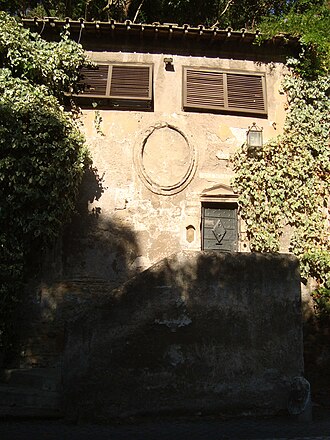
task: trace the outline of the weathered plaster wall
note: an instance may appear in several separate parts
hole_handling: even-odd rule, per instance
[[[125,273],[131,275],[137,270],[145,269],[166,256],[184,249],[201,250],[201,195],[207,196],[208,189],[221,201],[226,195],[222,185],[229,186],[233,174],[229,158],[245,140],[247,128],[254,122],[263,128],[265,141],[281,132],[285,116],[285,97],[279,93],[280,83],[285,69],[281,63],[266,63],[243,60],[182,56],[170,54],[127,53],[117,52],[88,52],[92,59],[99,62],[151,63],[154,67],[154,110],[150,112],[107,110],[83,110],[82,129],[86,136],[95,167],[100,175],[104,175],[103,191],[98,199],[88,198],[88,213],[97,214],[93,234],[87,231],[88,239],[76,233],[79,221],[75,223],[65,238],[65,255],[64,274],[65,278],[92,276],[110,280],[118,279],[121,265],[123,278]],[[189,66],[260,72],[266,72],[268,118],[188,112],[182,110],[182,66]],[[116,230],[130,231],[135,245],[126,255],[124,263],[120,261],[118,250],[111,239],[113,224]],[[239,250],[247,252],[248,248],[244,225],[240,222]],[[173,57],[174,71],[165,70],[164,56]],[[95,117],[100,122],[98,131],[95,122]]]
[[[160,262],[103,298],[97,300],[83,313],[68,324],[64,366],[65,412],[70,419],[108,420],[114,417],[126,417],[134,415],[172,413],[197,414],[221,413],[270,414],[286,409],[292,379],[303,374],[302,338],[300,297],[300,280],[297,260],[293,256],[262,254],[226,254],[206,252],[182,252]]]
[[[21,366],[56,365],[61,364],[65,335],[66,322],[72,320],[81,311],[89,308],[97,297],[105,295],[138,273],[174,253],[184,250],[196,251],[201,249],[201,201],[210,198],[217,200],[232,200],[233,193],[228,188],[233,174],[229,158],[245,140],[247,127],[255,122],[264,129],[264,140],[280,133],[283,127],[285,97],[278,92],[284,68],[280,63],[267,64],[259,62],[218,58],[180,56],[171,54],[148,54],[112,52],[89,52],[96,61],[150,63],[154,64],[154,112],[104,110],[83,110],[82,129],[86,136],[93,160],[93,166],[86,174],[82,184],[75,217],[63,234],[63,238],[45,257],[43,283],[39,286],[28,286],[27,300],[22,309],[21,329],[22,333]],[[182,111],[182,66],[196,66],[266,72],[268,118],[187,112]],[[244,225],[241,221],[239,251],[249,251]],[[170,55],[173,59],[174,71],[165,70],[163,58]],[[101,118],[98,132],[94,117]],[[146,154],[141,159],[141,153],[144,142]]]

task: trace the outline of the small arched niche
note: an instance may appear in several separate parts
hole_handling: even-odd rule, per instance
[[[188,225],[186,228],[186,241],[189,243],[193,243],[191,242],[195,241],[196,234],[196,230],[194,226],[192,225]]]

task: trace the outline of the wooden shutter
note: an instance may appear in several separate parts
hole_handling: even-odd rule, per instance
[[[120,65],[114,65],[111,67],[110,88],[110,97],[114,98],[118,98],[150,100],[152,96],[152,83],[151,66],[142,66]]]
[[[138,100],[151,101],[152,97],[152,65],[124,65],[98,64],[98,69],[89,69],[83,68],[81,72],[83,79],[79,82],[86,88],[80,94],[80,96],[111,98],[118,100]]]
[[[183,73],[183,105],[184,109],[206,109],[218,111],[233,112],[243,112],[257,114],[267,114],[265,86],[265,76],[261,74],[248,74],[237,72],[230,72],[206,69],[198,69],[185,67]]]
[[[257,75],[235,74],[227,73],[228,110],[246,111],[254,113],[266,113],[264,94],[264,77]]]
[[[225,107],[224,86],[224,76],[222,72],[217,72],[205,70],[200,70],[186,69],[185,74],[185,83],[184,106],[194,108],[201,108],[222,109]]]
[[[84,96],[97,97],[105,97],[107,94],[108,74],[109,70],[109,65],[98,65],[98,69],[91,69],[83,68],[81,71],[82,79],[80,82],[80,84],[84,85],[84,90],[80,94]]]

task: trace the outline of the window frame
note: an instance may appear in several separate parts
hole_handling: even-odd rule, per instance
[[[266,117],[268,113],[267,102],[266,72],[262,72],[225,69],[221,69],[205,67],[183,66],[182,73],[182,107],[184,111],[207,112],[217,113],[236,114],[257,115],[261,117]],[[192,104],[187,102],[188,94],[188,87],[187,74],[188,70],[196,72],[208,72],[218,74],[222,74],[223,80],[223,98],[224,104],[223,106],[219,105],[203,104],[204,103]],[[262,111],[254,108],[249,108],[230,106],[228,103],[228,75],[237,75],[249,77],[253,76],[261,79],[262,96],[264,108]]]

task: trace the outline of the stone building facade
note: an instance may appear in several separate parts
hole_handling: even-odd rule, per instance
[[[236,196],[231,187],[233,172],[230,159],[237,148],[245,142],[248,128],[254,123],[263,130],[264,141],[281,133],[285,118],[285,96],[280,93],[281,80],[286,72],[284,61],[287,53],[293,50],[293,43],[285,43],[281,37],[258,46],[258,34],[241,31],[195,28],[170,24],[141,25],[130,23],[89,23],[68,21],[72,38],[81,43],[92,60],[101,66],[99,71],[85,73],[86,92],[76,99],[82,110],[82,126],[93,160],[93,167],[86,179],[81,201],[82,210],[65,238],[60,273],[65,279],[91,277],[104,279],[115,284],[172,254],[184,250],[249,251],[244,224],[240,219]],[[25,24],[49,38],[55,38],[65,23],[51,20],[42,23],[37,20],[27,20]],[[146,89],[146,96],[139,95],[141,87]]]
[[[304,376],[299,265],[293,256],[249,253],[249,245],[231,182],[233,175],[231,156],[245,141],[248,128],[255,125],[262,128],[264,141],[282,132],[285,118],[285,96],[280,93],[281,80],[286,72],[285,57],[294,49],[293,42],[286,43],[280,38],[257,46],[258,34],[166,24],[96,23],[68,22],[72,38],[82,43],[89,56],[100,68],[82,71],[86,91],[70,98],[81,107],[80,121],[93,161],[84,176],[74,218],[52,250],[45,257],[42,277],[30,282],[22,308],[19,367],[27,367],[44,376],[58,377],[56,403],[47,410],[54,410],[72,420],[91,420],[108,421],[114,418],[150,414],[272,414],[285,410],[292,397],[292,383]],[[46,21],[26,20],[25,25],[51,39],[57,39],[65,23],[50,19]]]
[[[245,141],[248,128],[255,124],[262,129],[264,142],[282,132],[285,119],[286,97],[280,93],[281,80],[286,72],[285,61],[287,55],[295,50],[295,42],[279,38],[257,45],[258,34],[242,31],[196,28],[166,24],[143,25],[130,23],[64,22],[51,19],[45,21],[24,19],[24,25],[48,39],[56,39],[67,23],[73,39],[80,42],[99,69],[84,72],[85,92],[72,98],[81,108],[81,129],[85,135],[93,162],[83,179],[75,216],[63,233],[63,237],[44,259],[45,270],[41,281],[29,286],[22,324],[21,366],[61,365],[66,342],[68,324],[90,309],[100,297],[112,298],[114,290],[146,269],[160,266],[163,270],[174,254],[191,251],[193,255],[202,250],[233,252],[249,252],[249,244],[231,183],[233,172],[230,158]]]

